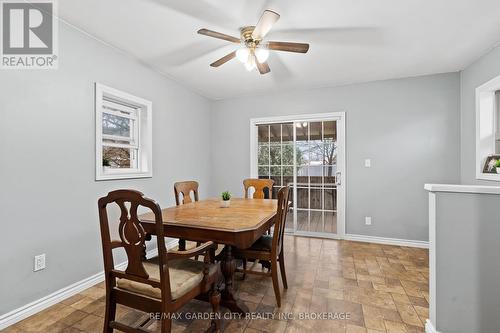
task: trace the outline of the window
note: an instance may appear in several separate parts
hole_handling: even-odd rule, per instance
[[[500,162],[500,76],[476,88],[476,179],[493,180],[500,181],[500,168],[496,167]]]
[[[148,101],[117,90],[100,84],[96,84],[95,106],[96,116],[96,180],[102,180],[132,178],[152,177],[152,103]]]

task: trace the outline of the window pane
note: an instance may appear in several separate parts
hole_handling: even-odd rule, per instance
[[[324,129],[324,138],[326,139],[330,139],[334,141],[336,141],[336,121],[327,121],[323,123]]]
[[[320,189],[311,188],[310,193],[310,208],[313,209],[323,209],[322,200],[322,190]]]
[[[306,166],[297,166],[297,181],[300,183],[308,183],[308,167]]]
[[[102,113],[102,133],[108,135],[112,135],[126,137],[131,137],[131,126],[132,120],[128,118],[109,114],[107,113]]]
[[[335,183],[335,177],[336,169],[336,165],[331,165],[333,166],[324,166],[324,182],[332,184]]]
[[[322,175],[323,171],[323,166],[309,166],[308,169],[308,173],[311,179],[311,183],[314,182],[321,182]],[[313,181],[313,178],[319,178],[319,181]]]
[[[308,142],[299,141],[296,143],[297,155],[297,165],[307,165],[309,162],[309,146]]]
[[[330,140],[331,139],[325,139],[324,144],[324,165],[331,165],[336,164],[337,147],[335,142]]]
[[[282,124],[282,140],[283,144],[293,144],[293,123],[290,123],[286,124]]]
[[[326,187],[324,192],[325,200],[325,209],[328,210],[335,210],[336,208],[336,197],[337,193],[336,192],[336,188],[332,186],[327,186],[329,187]]]
[[[281,165],[281,145],[277,144],[272,144],[270,147],[270,164],[273,165]]]
[[[258,149],[258,165],[269,165],[269,145],[267,144],[259,144]]]
[[[268,178],[269,174],[269,167],[267,166],[259,166],[258,169],[258,174],[259,178]]]
[[[297,212],[297,230],[300,231],[309,231],[310,212],[309,211],[299,210]]]
[[[308,209],[309,207],[309,190],[306,188],[298,188],[297,191],[297,208],[301,208]]]
[[[267,125],[259,125],[258,128],[258,142],[261,143],[268,143],[269,141],[269,126]]]
[[[293,144],[285,144],[283,145],[282,146],[282,165],[293,165],[294,163],[294,154],[293,150],[294,148]]]
[[[271,166],[271,176],[279,177],[281,177],[281,167],[279,166]],[[272,178],[274,177],[270,177]]]
[[[293,178],[293,166],[290,165],[286,166],[287,165],[283,166],[282,170],[283,176],[288,176]]]
[[[274,176],[272,174],[270,178],[274,181],[274,186],[279,188],[281,188],[282,184],[281,183],[281,176]]]
[[[310,165],[322,165],[324,160],[324,147],[321,140],[315,140],[309,142],[309,147]]]
[[[288,186],[293,183],[293,176],[284,176],[283,179],[283,184],[281,185],[285,186]],[[285,166],[284,168],[286,168]],[[292,192],[292,189],[291,190]]]
[[[311,122],[310,124],[309,122],[310,130],[310,140],[321,140],[323,139],[322,135],[323,133],[322,126],[322,122]]]
[[[126,148],[111,147],[103,146],[103,166],[113,168],[136,168],[133,161],[132,156],[134,149]]]
[[[296,137],[297,141],[307,141],[308,139],[308,122],[298,122],[295,124],[296,128]]]
[[[271,143],[281,143],[281,124],[274,124],[270,125],[270,139]]]

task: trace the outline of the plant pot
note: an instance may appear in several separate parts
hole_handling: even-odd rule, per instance
[[[220,207],[222,208],[226,208],[230,207],[230,200],[222,200],[220,203]]]
[[[499,174],[500,174],[500,167],[496,167],[496,173]]]

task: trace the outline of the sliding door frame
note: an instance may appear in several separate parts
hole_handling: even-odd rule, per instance
[[[250,119],[250,177],[254,178],[258,178],[258,125],[278,123],[283,123],[301,121],[306,122],[337,121],[337,143],[339,141],[337,155],[337,171],[340,171],[340,182],[337,186],[337,234],[322,232],[311,232],[297,231],[296,225],[297,221],[296,212],[294,208],[294,234],[307,236],[331,238],[344,239],[346,232],[345,218],[346,208],[346,143],[345,118],[346,114],[343,110],[338,112],[280,116],[257,118]],[[297,190],[293,190],[294,195],[293,202],[297,203]],[[294,184],[298,183],[297,182],[296,168],[294,166]],[[294,134],[294,147],[296,143]],[[296,129],[294,125],[294,133]]]

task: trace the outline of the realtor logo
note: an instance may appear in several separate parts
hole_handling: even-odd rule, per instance
[[[57,22],[55,18],[55,4],[53,0],[33,0],[29,1],[17,0],[2,0],[0,3],[2,24],[1,43],[1,69],[52,69],[57,68]]]

